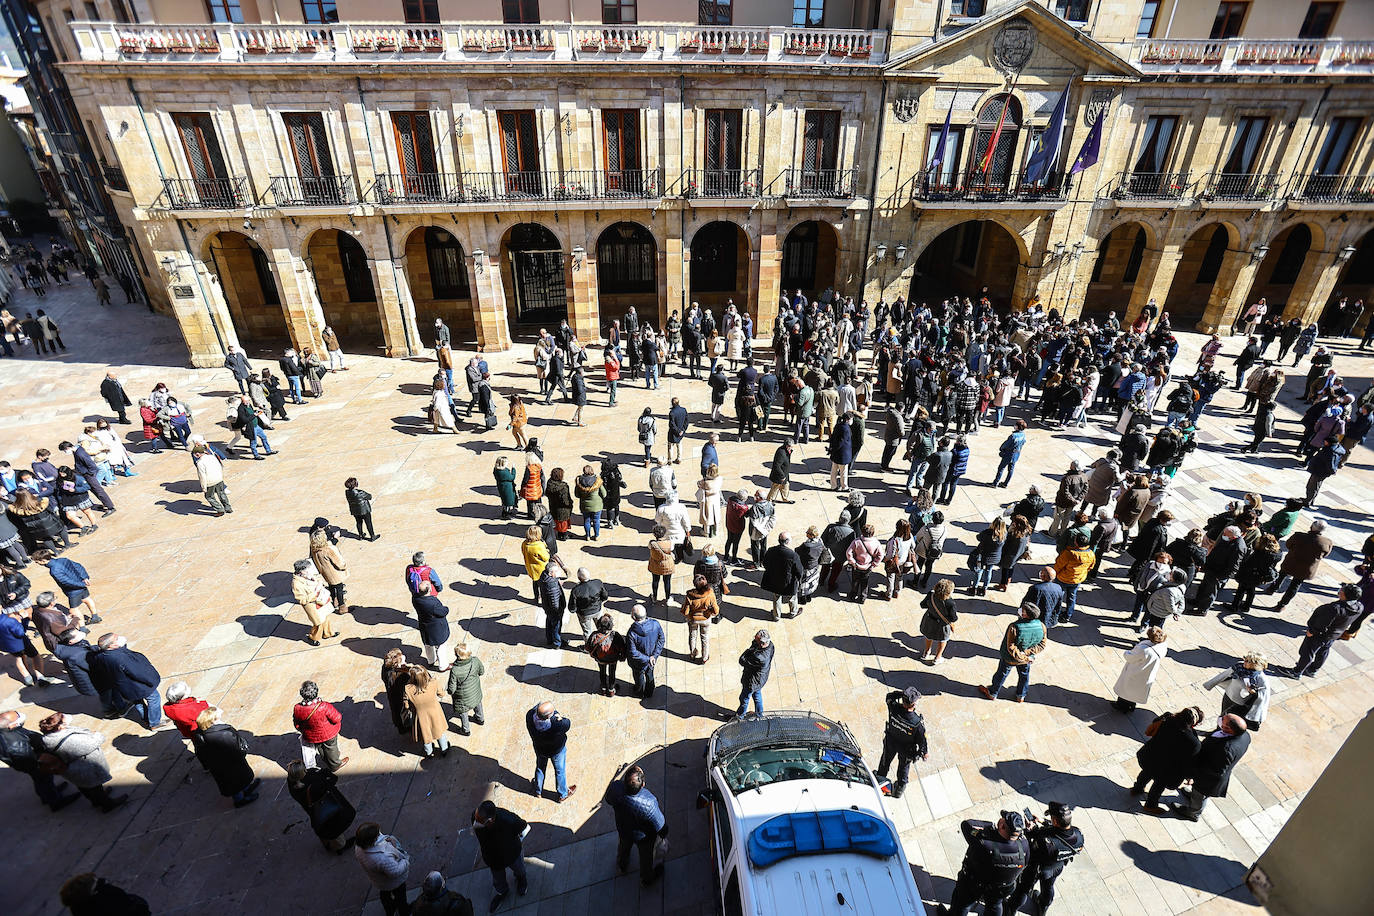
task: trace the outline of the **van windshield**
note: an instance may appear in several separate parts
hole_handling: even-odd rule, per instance
[[[736,794],[768,784],[797,779],[831,779],[866,782],[867,778],[861,760],[841,749],[810,744],[796,744],[748,748],[723,759],[720,765],[725,780],[731,791]]]

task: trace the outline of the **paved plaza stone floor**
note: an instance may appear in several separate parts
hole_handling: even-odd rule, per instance
[[[588,913],[696,914],[716,909],[704,815],[694,810],[707,738],[738,697],[738,655],[759,625],[771,630],[779,649],[764,699],[771,709],[812,709],[846,721],[873,762],[878,756],[886,690],[918,686],[932,749],[906,797],[889,802],[927,903],[947,900],[963,851],[958,821],[1058,800],[1074,803],[1088,845],[1060,881],[1056,914],[1230,913],[1255,909],[1242,878],[1374,698],[1374,636],[1338,644],[1318,678],[1277,682],[1273,708],[1231,787],[1196,824],[1141,815],[1125,790],[1135,774],[1134,753],[1154,712],[1195,704],[1216,712],[1221,698],[1200,684],[1250,648],[1291,664],[1307,613],[1347,578],[1369,525],[1370,452],[1362,450],[1327,488],[1313,517],[1332,522],[1337,549],[1317,583],[1280,617],[1263,596],[1251,617],[1186,618],[1169,626],[1169,652],[1148,707],[1124,716],[1107,705],[1131,633],[1122,623],[1130,602],[1117,561],[1083,594],[1074,624],[1055,629],[1024,705],[977,696],[995,666],[995,645],[1035,566],[1024,562],[1009,593],[957,598],[961,617],[945,663],[934,669],[918,662],[918,591],[858,606],[821,597],[798,619],[773,623],[755,574],[734,586],[707,666],[691,664],[678,608],[658,609],[669,636],[653,701],[598,696],[594,663],[581,652],[546,650],[518,550],[525,522],[500,522],[490,467],[499,454],[516,457],[506,433],[431,434],[421,418],[432,357],[391,360],[356,354],[349,371],[328,377],[325,397],[297,408],[269,435],[279,457],[227,464],[234,515],[215,519],[204,506],[186,453],[139,454],[139,474],[113,488],[119,511],[69,553],[89,568],[106,627],[125,634],[170,679],[184,679],[248,737],[263,791],[257,804],[235,811],[190,756],[175,732],[93,717],[94,702],[64,687],[22,688],[8,671],[0,681],[0,708],[24,708],[31,723],[57,708],[105,734],[116,785],[133,803],[107,816],[82,803],[54,815],[37,805],[27,779],[11,772],[0,779],[9,842],[5,912],[58,913],[57,889],[68,875],[90,869],[149,899],[155,913],[380,913],[380,905],[352,857],[323,852],[284,785],[284,766],[298,756],[289,714],[300,681],[313,678],[344,715],[342,791],[412,853],[411,892],[435,868],[486,913],[490,884],[470,828],[474,805],[488,797],[529,820],[530,892],[505,910],[523,916]],[[195,429],[223,443],[224,397],[236,388],[226,370],[188,370],[175,326],[138,305],[99,310],[86,284],[54,288],[44,304],[62,325],[68,351],[59,357],[0,360],[4,423],[0,455],[20,467],[106,410],[96,391],[107,366],[116,367],[135,398],[162,380],[195,411]],[[531,406],[531,432],[545,444],[548,468],[622,455],[629,487],[624,526],[589,544],[578,534],[560,549],[572,569],[584,565],[607,583],[621,629],[648,586],[646,472],[635,463],[634,419],[646,404],[662,414],[675,394],[693,412],[690,455],[677,470],[681,492],[691,498],[709,401],[704,384],[684,381],[674,367],[656,394],[629,383],[611,410],[596,379],[585,428],[569,428],[570,405]],[[397,645],[420,657],[401,569],[419,548],[451,585],[442,595],[484,666],[487,721],[445,758],[426,763],[392,730],[379,679],[381,656]],[[1194,525],[1245,491],[1259,491],[1271,507],[1306,481],[1287,445],[1298,418],[1295,377],[1284,390],[1276,439],[1254,458],[1238,452],[1249,437],[1236,392],[1224,391],[1202,421],[1203,447],[1184,464],[1167,507]],[[1051,492],[1071,458],[1093,459],[1118,438],[1106,423],[1054,434],[1034,427],[1011,490],[989,488],[1003,431],[981,430],[951,513],[951,537],[936,573],[967,585],[966,543],[1031,482]],[[306,555],[305,527],[317,514],[347,523],[342,481],[355,474],[374,495],[378,542],[343,539],[353,611],[337,640],[312,649],[289,587],[291,562]],[[617,767],[640,759],[673,831],[665,880],[648,890],[614,870],[614,820],[598,799]],[[580,791],[563,806],[529,794],[533,759],[521,718],[527,708],[550,697],[572,721],[568,776]],[[798,533],[838,515],[822,447],[811,443],[794,460],[794,505],[779,507],[780,527]],[[900,477],[878,470],[882,417],[875,409],[854,476],[884,537],[901,514]],[[719,452],[727,488],[763,486],[777,436],[737,445],[731,427]],[[498,391],[534,387],[527,345],[491,359]],[[1374,362],[1342,343],[1336,365],[1362,391]],[[1202,338],[1188,334],[1176,366],[1191,371]],[[1051,562],[1053,546],[1040,535],[1032,560]],[[45,571],[31,566],[36,589],[50,586]],[[1229,369],[1240,342],[1230,340],[1222,364]],[[10,309],[37,307],[23,292]]]

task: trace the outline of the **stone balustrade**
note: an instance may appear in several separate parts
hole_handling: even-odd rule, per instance
[[[1340,39],[1319,40],[1191,39],[1146,39],[1135,42],[1130,61],[1148,73],[1173,73],[1190,74],[1223,73],[1234,75],[1288,73],[1374,73],[1374,41],[1356,41]]]

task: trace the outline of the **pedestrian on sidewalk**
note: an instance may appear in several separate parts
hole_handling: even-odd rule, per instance
[[[946,646],[954,631],[953,625],[959,618],[953,599],[954,583],[948,579],[941,579],[922,601],[923,614],[920,621],[919,630],[925,641],[919,660],[924,662],[928,660],[932,666],[940,664]]]
[[[1220,716],[1215,731],[1205,737],[1188,773],[1193,787],[1179,789],[1184,804],[1170,806],[1170,810],[1179,818],[1195,822],[1199,820],[1209,798],[1226,797],[1234,768],[1249,749],[1251,738],[1244,719],[1234,714]]]
[[[559,804],[565,801],[576,791],[577,785],[568,786],[566,775],[567,738],[572,722],[558,712],[553,702],[545,699],[527,712],[525,720],[535,756],[535,774],[532,780],[535,797],[542,797],[547,766],[552,763],[554,770]]]
[[[222,367],[229,369],[238,387],[240,394],[248,394],[246,386],[248,380],[254,373],[246,355],[232,344],[227,347],[227,353]]]
[[[365,874],[377,890],[385,916],[409,916],[411,910],[407,900],[406,885],[410,864],[410,856],[395,837],[382,833],[379,825],[373,822],[366,822],[358,827],[354,835],[356,859]]]
[[[307,769],[301,761],[294,761],[287,766],[287,791],[308,815],[312,830],[327,850],[340,855],[355,844],[354,838],[342,839],[343,834],[352,825],[357,811],[337,787],[338,777],[334,774],[317,768]]]
[[[350,757],[340,757],[338,742],[342,721],[341,715],[332,704],[321,699],[318,685],[312,681],[304,681],[299,690],[300,702],[293,707],[292,715],[293,725],[299,735],[303,759],[308,767],[318,766],[332,773],[336,772],[348,764]]]
[[[990,686],[979,686],[979,691],[986,699],[995,700],[1011,669],[1015,668],[1018,673],[1018,683],[1015,699],[1018,703],[1024,702],[1028,691],[1031,665],[1035,657],[1047,647],[1046,629],[1039,619],[1039,608],[1026,604],[1019,609],[1018,619],[1008,626],[999,647],[999,662]]]
[[[112,795],[107,785],[112,779],[109,765],[101,746],[105,740],[102,734],[71,724],[66,715],[56,711],[38,723],[42,735],[39,744],[40,752],[52,755],[60,762],[62,776],[103,813],[110,813],[128,802],[128,794]]]
[[[631,766],[623,775],[612,781],[605,795],[605,800],[614,812],[618,838],[616,865],[619,873],[628,871],[631,848],[637,849],[642,886],[648,887],[662,876],[664,868],[662,863],[655,864],[655,853],[661,840],[665,840],[668,835],[666,820],[657,799],[645,785],[644,771],[638,766]]]
[[[467,738],[471,734],[470,724],[484,725],[483,698],[481,678],[485,673],[485,667],[482,661],[474,656],[466,642],[462,640],[456,647],[456,658],[449,670],[449,677],[446,687],[452,703],[454,713],[459,717],[460,725],[457,732]]]
[[[476,809],[473,819],[474,834],[478,841],[483,860],[492,873],[494,894],[488,911],[495,912],[510,894],[510,888],[506,874],[507,868],[516,876],[516,892],[522,896],[527,893],[528,887],[526,868],[523,858],[522,840],[529,832],[529,824],[512,812],[498,807],[491,800],[485,800]]]
[[[887,794],[894,798],[900,798],[904,793],[909,780],[909,768],[915,759],[925,760],[928,755],[928,743],[923,717],[914,710],[921,696],[915,687],[910,687],[889,692],[886,697],[887,716],[879,765],[873,774],[881,782],[886,784],[891,766],[895,757],[897,765],[896,779]]]
[[[241,808],[258,799],[261,780],[255,776],[246,756],[249,746],[238,730],[223,721],[223,714],[219,708],[211,706],[200,712],[196,720],[196,732],[200,739],[196,743],[197,757],[214,780],[221,796],[232,798],[235,808]]]
[[[1140,704],[1147,702],[1153,685],[1157,677],[1159,668],[1167,653],[1167,636],[1161,627],[1150,627],[1145,634],[1145,638],[1123,653],[1124,663],[1114,687],[1117,698],[1111,705],[1122,713],[1130,713]]]
[[[657,620],[648,617],[646,608],[641,604],[635,604],[631,613],[633,620],[626,637],[628,660],[634,678],[635,695],[644,699],[651,699],[656,688],[655,665],[662,654],[666,645],[665,635],[661,625]]]
[[[1359,583],[1349,583],[1342,586],[1335,601],[1320,605],[1308,619],[1305,635],[1301,643],[1297,662],[1291,670],[1291,676],[1295,678],[1316,674],[1322,667],[1334,642],[1341,638],[1362,614],[1364,606],[1360,600],[1362,589]]]
[[[127,425],[131,423],[127,416],[127,408],[133,404],[115,372],[109,370],[100,386],[100,392],[102,397],[116,414],[119,423]]]
[[[195,444],[192,448],[190,454],[207,503],[218,517],[234,512],[228,497],[228,491],[223,472],[223,456],[212,446],[202,441]]]
[[[740,704],[733,716],[740,719],[745,716],[749,703],[753,702],[755,717],[763,714],[762,690],[768,680],[775,651],[768,631],[760,629],[755,634],[750,646],[746,648],[739,658],[739,663],[742,669],[741,680]]]
[[[1242,659],[1203,683],[1205,689],[1213,689],[1219,686],[1224,687],[1221,703],[1221,715],[1234,713],[1246,720],[1247,728],[1251,731],[1258,731],[1268,712],[1272,692],[1267,671],[1268,661],[1262,652],[1249,652]]]

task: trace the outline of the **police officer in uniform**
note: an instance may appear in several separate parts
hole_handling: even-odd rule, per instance
[[[964,820],[960,826],[968,846],[948,907],[940,906],[941,916],[966,916],[974,905],[982,901],[984,916],[1002,916],[1004,900],[1015,890],[1027,865],[1029,854],[1029,843],[1024,834],[1027,826],[1025,817],[1019,812],[1002,811],[997,825],[982,821]]]
[[[1066,866],[1083,849],[1084,839],[1080,830],[1071,824],[1073,807],[1053,800],[1047,808],[1048,823],[1034,818],[1034,825],[1027,832],[1031,852],[1029,862],[1014,892],[1006,904],[1006,912],[1015,914],[1028,896],[1034,901],[1034,913],[1045,914],[1054,899],[1054,885]],[[1041,886],[1037,893],[1031,893],[1037,880]]]
[[[921,694],[913,687],[909,687],[904,690],[891,691],[885,698],[888,712],[879,767],[873,775],[885,783],[894,757],[897,761],[897,779],[888,792],[891,797],[900,799],[908,783],[910,765],[915,758],[926,759],[928,750],[926,732],[922,716],[914,711]]]

